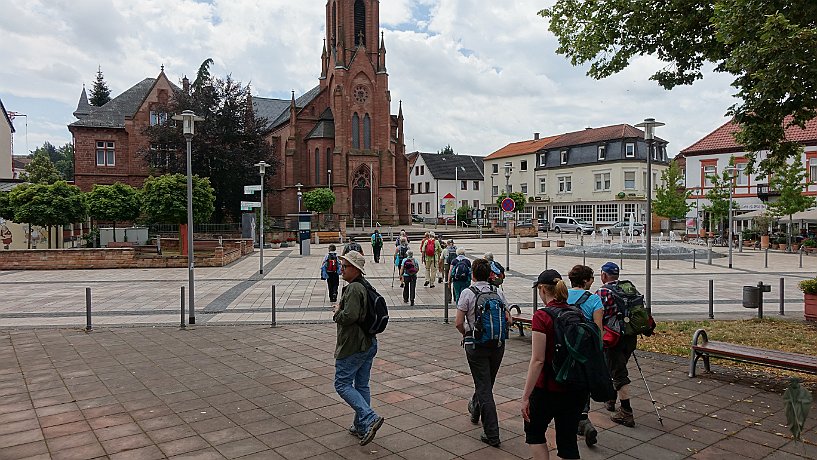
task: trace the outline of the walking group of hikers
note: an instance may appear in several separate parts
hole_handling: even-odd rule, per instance
[[[651,335],[655,324],[644,307],[643,298],[632,283],[619,279],[619,266],[609,261],[601,267],[602,286],[593,294],[590,289],[595,279],[593,268],[575,265],[568,274],[570,289],[558,271],[551,269],[540,272],[534,286],[545,307],[535,311],[532,320],[531,356],[523,394],[520,403],[527,443],[534,459],[549,459],[546,435],[548,424],[555,420],[556,453],[562,459],[579,459],[578,436],[582,436],[589,447],[598,443],[598,432],[588,417],[591,399],[604,404],[614,422],[629,427],[636,426],[630,399],[627,364],[636,349],[638,335]],[[442,282],[442,270],[448,270],[457,307],[455,326],[462,335],[462,342],[475,387],[467,408],[472,422],[483,426],[482,442],[495,447],[501,444],[499,424],[493,390],[503,357],[512,319],[502,286],[505,276],[504,268],[488,253],[472,262],[450,240],[444,245],[429,231],[420,243],[419,250],[425,272],[425,286],[431,287]],[[335,389],[356,412],[350,431],[364,445],[372,440],[384,419],[371,408],[369,379],[377,345],[376,334],[384,330],[389,319],[384,299],[364,278],[365,257],[359,244],[351,240],[339,257],[333,244],[324,260],[322,272],[329,285],[331,302],[337,302],[337,276],[348,282],[338,303],[333,305],[333,319],[337,324]],[[395,243],[394,260],[403,291],[403,302],[414,304],[414,293],[421,264],[410,248],[404,231]],[[379,263],[383,237],[377,232],[371,236],[375,263]]]

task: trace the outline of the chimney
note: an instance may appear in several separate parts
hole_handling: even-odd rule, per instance
[[[589,126],[584,129],[586,130],[592,130],[593,128]]]
[[[189,94],[190,87],[190,83],[188,77],[187,79],[186,74],[182,80],[183,88],[184,93]]]
[[[540,138],[540,134],[539,132],[535,132],[534,135],[534,140],[539,140]]]

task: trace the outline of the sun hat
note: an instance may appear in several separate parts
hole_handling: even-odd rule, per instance
[[[363,255],[356,251],[351,251],[346,254],[338,257],[346,261],[358,269],[361,273],[365,275],[364,267],[365,263],[365,259]]]

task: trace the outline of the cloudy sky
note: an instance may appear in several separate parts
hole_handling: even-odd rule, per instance
[[[380,6],[394,111],[402,99],[406,123],[407,150],[436,151],[449,143],[459,154],[487,155],[510,142],[530,139],[536,131],[543,136],[620,123],[634,124],[649,116],[668,124],[656,133],[669,141],[672,156],[725,122],[724,113],[733,102],[729,76],[710,73],[693,86],[666,91],[647,79],[662,63],[651,57],[638,58],[625,72],[601,81],[592,80],[555,52],[556,41],[537,11],[552,4],[554,0],[518,0],[498,2],[479,0],[382,0]],[[16,119],[15,154],[24,154],[46,141],[59,145],[71,141],[66,125],[75,120],[72,114],[84,83],[90,89],[99,65],[114,96],[146,77],[156,77],[162,64],[172,81],[194,74],[203,59],[214,58],[213,73],[251,83],[255,96],[288,98],[292,89],[299,95],[318,84],[326,0],[30,0],[24,1],[0,0],[0,63],[0,96],[7,110],[27,115]]]

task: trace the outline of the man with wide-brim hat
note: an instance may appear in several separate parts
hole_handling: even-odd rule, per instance
[[[360,445],[368,444],[374,437],[377,431],[383,424],[383,417],[377,415],[371,407],[371,395],[369,382],[373,361],[377,351],[377,339],[364,331],[361,324],[366,315],[368,300],[367,288],[369,284],[364,277],[365,258],[360,252],[352,251],[339,257],[342,262],[342,277],[349,284],[343,288],[339,304],[333,306],[333,320],[337,325],[337,340],[335,354],[336,364],[334,387],[343,400],[355,410],[354,422],[348,431],[360,439]]]

